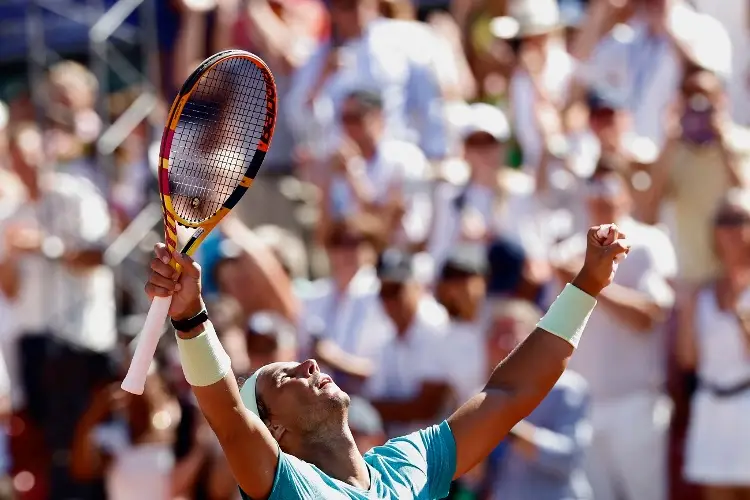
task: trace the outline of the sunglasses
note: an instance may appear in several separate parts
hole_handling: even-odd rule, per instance
[[[356,112],[351,112],[349,113],[343,113],[341,116],[341,121],[344,123],[353,124],[357,124],[361,123],[364,119],[366,113]]]
[[[730,228],[737,228],[746,226],[750,225],[750,217],[745,214],[725,214],[720,216],[716,219],[715,224],[717,227]]]
[[[621,182],[615,178],[610,177],[608,178],[592,180],[587,183],[585,188],[586,196],[590,198],[613,198],[618,196],[622,193],[623,187]]]

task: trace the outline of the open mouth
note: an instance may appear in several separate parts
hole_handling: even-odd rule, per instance
[[[329,384],[332,383],[332,379],[329,377],[322,377],[320,382],[319,383],[318,387],[322,389],[323,388]]]

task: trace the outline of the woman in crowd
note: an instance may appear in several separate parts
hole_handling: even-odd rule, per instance
[[[691,418],[688,434],[684,474],[687,480],[703,486],[705,500],[736,500],[750,499],[750,423],[747,417],[750,412],[750,337],[742,327],[737,307],[739,297],[750,284],[750,201],[747,193],[732,191],[723,199],[715,219],[715,239],[716,253],[723,267],[723,275],[706,286],[689,293],[684,302],[677,354],[684,368],[695,370],[699,381],[698,391],[693,395]]]

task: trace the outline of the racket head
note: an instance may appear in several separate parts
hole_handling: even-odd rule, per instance
[[[172,104],[162,137],[158,170],[159,189],[164,219],[166,244],[171,253],[177,249],[177,225],[198,229],[182,251],[191,255],[206,236],[237,203],[251,185],[260,168],[271,143],[276,122],[277,96],[275,81],[267,65],[257,55],[241,50],[226,50],[207,58],[186,80]]]

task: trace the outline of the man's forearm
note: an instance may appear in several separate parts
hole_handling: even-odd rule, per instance
[[[20,289],[20,279],[19,266],[16,257],[11,257],[0,263],[0,292],[7,298],[11,299],[16,297]]]
[[[659,322],[665,320],[665,312],[659,305],[644,293],[615,284],[612,284],[598,296],[600,305],[618,319],[633,329],[640,332],[646,332],[650,330]]]

